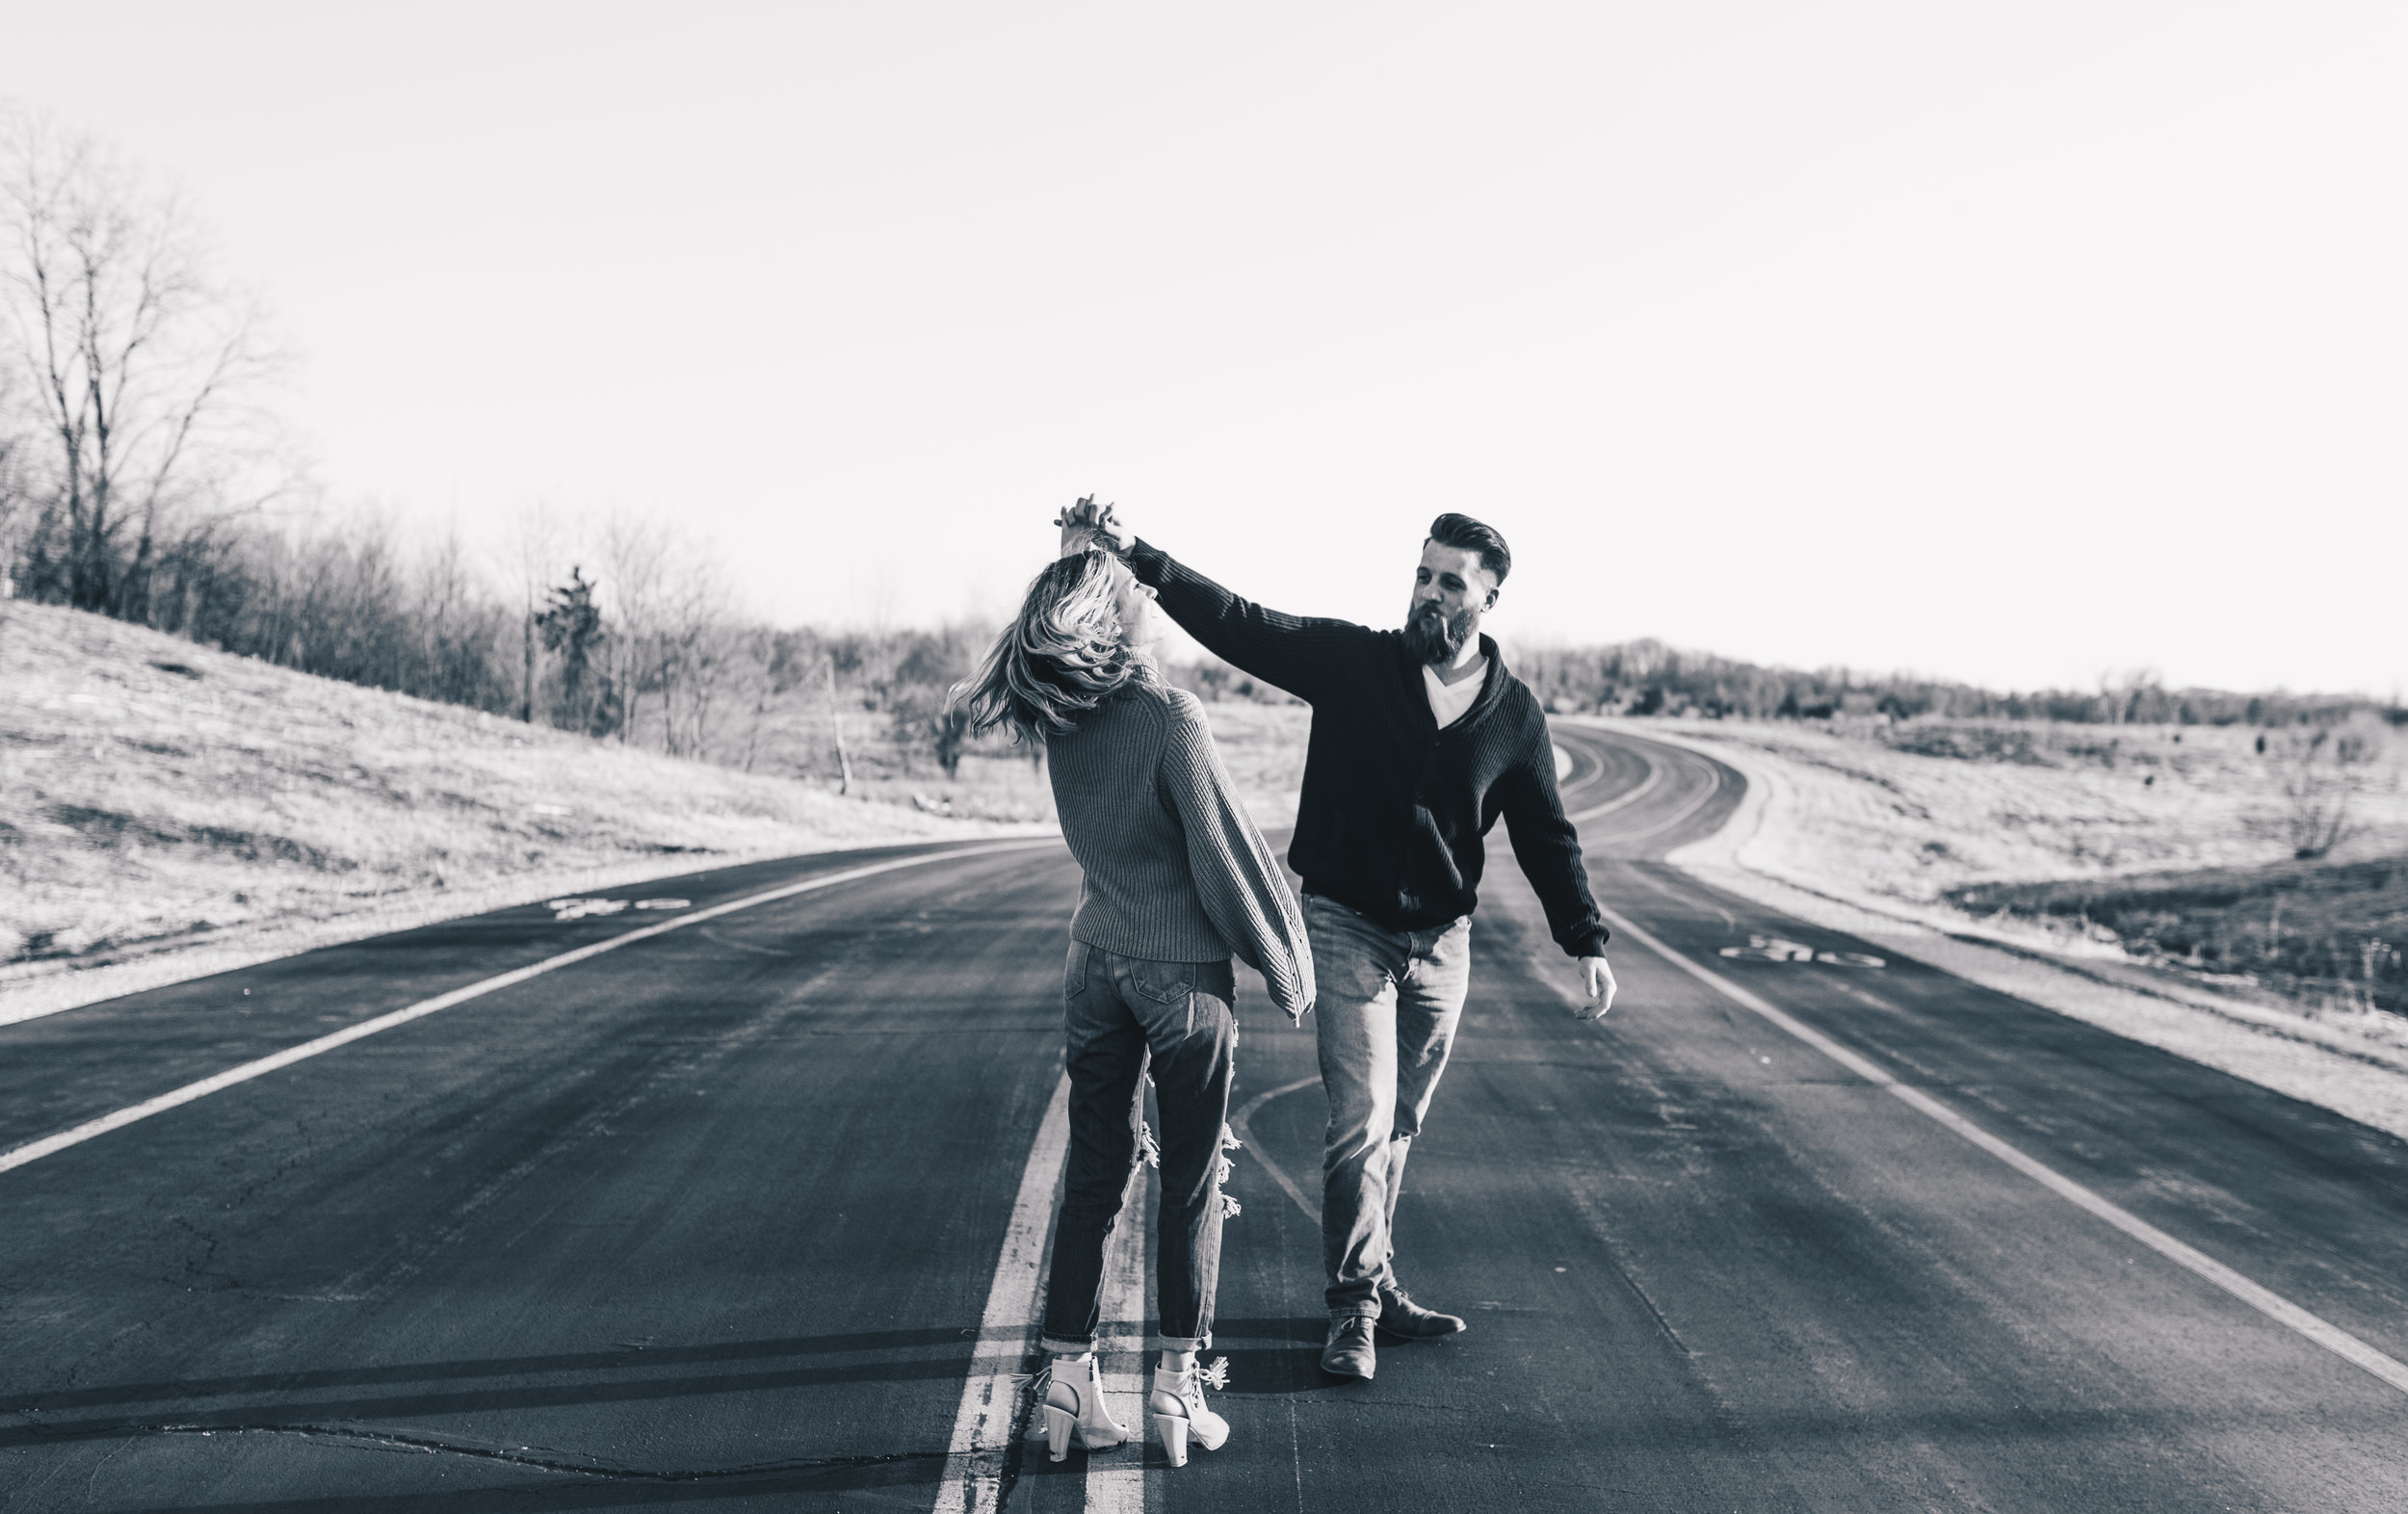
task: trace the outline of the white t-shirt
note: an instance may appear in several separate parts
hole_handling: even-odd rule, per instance
[[[1486,666],[1484,657],[1474,665],[1473,670],[1453,685],[1448,684],[1431,666],[1425,665],[1422,669],[1426,692],[1436,723],[1442,730],[1463,717],[1477,700],[1484,685]]]

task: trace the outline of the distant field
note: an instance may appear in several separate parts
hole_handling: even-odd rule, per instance
[[[964,754],[958,772],[950,778],[925,754],[911,759],[908,770],[893,747],[874,748],[855,767],[855,793],[929,812],[995,821],[1052,822],[1056,817],[1050,782],[1041,764],[998,741]],[[1235,701],[1204,705],[1207,719],[1237,793],[1263,829],[1293,825],[1311,714],[1309,708]]]
[[[1312,712],[1306,706],[1228,702],[1206,704],[1205,713],[1216,743],[1237,791],[1261,827],[1270,830],[1294,825]]]
[[[0,982],[306,922],[331,922],[402,900],[485,901],[607,871],[664,874],[721,859],[992,830],[827,794],[797,781],[756,777],[276,668],[93,615],[13,601],[0,608]]]

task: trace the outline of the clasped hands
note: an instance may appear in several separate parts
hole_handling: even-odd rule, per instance
[[[1118,556],[1125,555],[1136,539],[1135,532],[1119,520],[1112,504],[1098,504],[1092,495],[1084,497],[1058,514],[1055,523],[1062,529],[1059,556],[1066,556],[1092,548],[1099,548]]]

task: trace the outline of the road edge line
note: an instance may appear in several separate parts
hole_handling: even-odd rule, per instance
[[[224,1071],[39,1139],[0,1153],[0,1174],[201,1098],[380,1032],[629,945],[755,906],[883,873],[955,858],[1058,844],[1052,837],[1022,842],[1003,842],[918,855],[818,876],[713,906],[632,931],[463,986]]]
[[[1615,910],[1600,908],[1612,927],[1701,982],[2073,1204],[2306,1339],[2401,1392],[2408,1393],[2407,1365],[2188,1245],[1995,1136],[1923,1090],[1909,1086],[1878,1065],[1787,1013],[1767,1001],[1684,955]]]

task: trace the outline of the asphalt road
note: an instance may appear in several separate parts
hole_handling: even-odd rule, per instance
[[[1150,1447],[1051,1463],[1014,1440],[984,1394],[1026,1361],[1060,1081],[1059,974],[1076,871],[1058,847],[896,848],[717,871],[612,896],[685,900],[684,907],[564,920],[536,907],[414,931],[0,1029],[0,1153],[639,927],[663,931],[502,985],[0,1169],[0,1510],[553,1510],[691,1503],[734,1509],[2408,1509],[2408,1387],[2380,1374],[2408,1357],[2408,1145],[2332,1114],[1868,949],[1705,888],[1654,859],[1719,823],[1740,796],[1737,774],[1664,745],[1569,725],[1559,732],[1599,896],[1630,926],[1613,949],[1623,998],[1603,1027],[1570,1018],[1571,975],[1501,843],[1475,929],[1475,993],[1403,1200],[1400,1265],[1418,1295],[1472,1318],[1462,1338],[1385,1349],[1373,1384],[1322,1379],[1316,1188],[1322,1110],[1310,1037],[1243,990],[1239,1156],[1218,1310],[1232,1443],[1172,1473]],[[837,878],[704,920],[712,907]],[[1112,1295],[1134,1332],[1134,1273]]]

